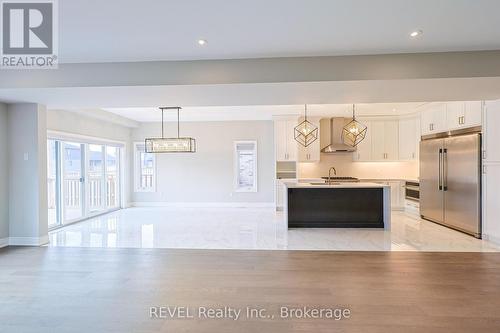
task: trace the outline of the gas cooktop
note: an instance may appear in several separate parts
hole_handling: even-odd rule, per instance
[[[342,182],[359,182],[359,179],[354,177],[340,177],[334,176],[336,177],[331,177],[330,179],[331,181]],[[330,177],[322,177],[322,179],[328,180],[329,178]]]

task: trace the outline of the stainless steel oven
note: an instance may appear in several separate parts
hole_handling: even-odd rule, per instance
[[[406,181],[405,184],[405,198],[408,200],[417,201],[417,203],[420,199],[420,189],[419,182],[410,181]]]

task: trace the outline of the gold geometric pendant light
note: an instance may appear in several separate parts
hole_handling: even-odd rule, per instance
[[[361,142],[364,140],[367,132],[367,126],[359,122],[355,118],[355,106],[353,103],[353,114],[352,121],[347,124],[343,129],[342,137],[344,143],[353,147],[357,146]]]
[[[313,143],[313,142],[317,140],[318,136],[318,127],[313,124],[307,120],[307,105],[305,105],[305,114],[304,121],[294,128],[294,137],[297,142],[306,147]]]

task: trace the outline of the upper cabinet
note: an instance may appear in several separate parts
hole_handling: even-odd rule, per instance
[[[391,161],[398,160],[399,150],[399,133],[398,120],[373,120],[369,121],[362,119],[364,120],[359,120],[368,127],[365,139],[357,147],[357,151],[353,153],[353,159],[356,161]]]
[[[447,108],[446,103],[433,103],[426,109],[421,113],[421,134],[424,135],[438,133],[443,132],[447,130],[447,125],[446,121],[447,117]]]
[[[297,161],[297,143],[294,138],[294,129],[298,124],[297,119],[280,119],[274,121],[275,131],[275,138],[276,160],[279,161]]]
[[[362,120],[363,124],[367,125],[367,131],[365,137],[365,139],[357,145],[356,150],[357,151],[353,153],[353,160],[356,161],[370,161],[372,158],[372,126],[370,121]]]
[[[298,152],[298,158],[299,162],[320,162],[320,119],[318,118],[312,118],[308,117],[308,121],[310,122],[318,128],[318,138],[312,143],[309,146],[305,147],[298,143],[297,142]],[[302,122],[304,118],[300,118],[298,122]]]
[[[483,102],[479,101],[458,101],[460,102],[433,103],[425,110],[421,113],[421,129],[422,135],[434,134],[448,131],[479,126],[482,124],[482,114]]]
[[[420,123],[419,119],[414,117],[415,118],[403,118],[399,120],[399,159],[409,161],[414,160],[418,160],[419,151],[420,131]]]
[[[482,101],[467,101],[465,102],[453,102],[447,103],[447,118],[448,130],[452,130],[465,128],[470,127],[481,126],[482,122]]]
[[[399,151],[398,144],[399,129],[398,129],[398,120],[376,120],[371,122],[371,143],[372,149],[371,156],[371,160],[377,161],[392,160],[398,160],[398,155]]]

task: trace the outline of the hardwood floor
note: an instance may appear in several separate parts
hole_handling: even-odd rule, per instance
[[[366,252],[272,251],[200,250],[58,248],[10,248],[0,249],[0,332],[248,332],[500,332],[500,253]],[[185,319],[150,319],[150,306],[189,307],[193,315],[200,306],[215,308],[228,306],[245,310],[247,306],[267,309],[269,314],[276,314],[274,319],[241,318],[237,320]],[[281,307],[350,308],[351,317],[337,321],[330,319],[280,319],[279,314]]]

